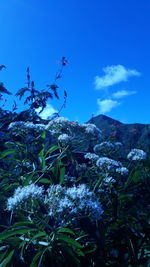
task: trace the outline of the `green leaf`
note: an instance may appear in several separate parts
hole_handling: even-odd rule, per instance
[[[0,159],[2,159],[7,156],[14,153],[18,152],[19,151],[12,149],[14,150],[10,149],[12,150],[7,150],[1,153],[0,155]]]
[[[131,201],[133,197],[128,194],[121,194],[118,198],[119,201],[121,201],[121,203],[126,203],[127,201]]]
[[[29,244],[33,242],[35,240],[40,237],[46,236],[46,232],[40,232],[36,234],[29,240]]]
[[[37,262],[43,252],[41,249],[40,251],[36,253],[29,267],[37,267]]]
[[[21,242],[18,247],[19,249],[25,246],[27,242],[26,240],[25,240]]]
[[[60,147],[57,146],[53,146],[47,150],[45,156],[47,156],[47,154],[50,154],[59,149]]]
[[[96,251],[96,248],[95,248],[88,250],[84,252],[84,254],[88,254],[92,253]]]
[[[32,231],[37,231],[37,229],[29,228],[23,229],[25,228],[16,230],[15,229],[10,231],[4,232],[0,234],[0,240],[3,240],[8,238],[12,236],[20,234],[20,235],[28,233]]]
[[[45,179],[40,179],[39,182],[41,183],[48,184],[52,184],[52,181],[48,179],[44,178]]]
[[[46,137],[46,131],[44,130],[41,135],[41,137],[44,141]]]
[[[60,168],[60,185],[63,183],[64,179],[65,171],[65,167],[61,167],[63,168]]]
[[[138,183],[140,179],[140,175],[139,171],[133,171],[135,172],[132,171],[129,176],[125,184],[124,188],[128,187],[127,186],[133,182],[134,183]]]
[[[8,251],[8,250],[1,252],[0,255],[0,262],[3,260]],[[7,247],[6,246],[6,248],[7,248]]]
[[[11,260],[14,253],[14,250],[12,250],[8,255],[3,261],[3,262],[0,263],[0,267],[4,267],[7,266],[8,262],[9,264]]]
[[[71,233],[69,234],[75,235],[75,234],[71,229],[67,228],[61,228],[57,231],[60,233]]]
[[[69,257],[70,255],[72,260],[75,264],[75,265],[79,267],[80,265],[81,267],[80,262],[80,261],[76,256],[74,252],[73,252],[71,248],[67,247],[63,247],[63,248],[68,254]]]
[[[39,155],[39,157],[41,161],[41,166],[43,170],[46,166],[46,162],[44,154],[44,148],[43,148],[38,155]]]
[[[84,256],[86,255],[78,248],[76,252],[78,255],[79,256],[85,257]]]
[[[21,241],[22,243],[21,239],[20,239],[17,237],[10,237],[5,241],[8,243],[12,245],[13,245],[13,249],[14,247],[18,247],[20,243]]]
[[[102,181],[102,178],[99,178],[94,187],[93,192],[95,192],[99,187]]]
[[[58,234],[57,237],[58,240],[61,240],[75,247],[79,248],[83,248],[83,247],[80,243],[75,240],[74,239],[62,234]]]
[[[10,227],[10,229],[13,228],[21,226],[32,225],[33,223],[29,221],[21,221],[23,222],[18,222],[14,224]]]

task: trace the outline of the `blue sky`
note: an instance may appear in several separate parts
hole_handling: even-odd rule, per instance
[[[64,70],[63,78],[59,82],[61,100],[53,100],[49,102],[46,112],[51,112],[52,106],[56,111],[60,107],[63,101],[63,89],[67,90],[68,94],[67,108],[60,114],[72,120],[79,120],[79,122],[86,122],[93,114],[96,115],[102,113],[120,121],[128,123],[138,122],[143,123],[150,123],[149,109],[150,103],[150,16],[150,0],[128,0],[124,1],[118,0],[78,0],[74,1],[64,0],[0,0],[0,7],[1,12],[0,19],[0,35],[1,39],[0,44],[0,64],[4,64],[8,67],[0,73],[0,79],[14,95],[20,87],[24,87],[26,79],[26,67],[30,66],[32,78],[35,82],[37,89],[45,89],[47,84],[52,82],[55,74],[59,67],[59,61],[63,55],[68,59],[68,65]],[[9,96],[7,101],[6,108],[12,108],[13,97]],[[19,102],[19,111],[28,108]]]

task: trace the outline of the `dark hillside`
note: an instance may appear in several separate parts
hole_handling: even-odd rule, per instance
[[[99,115],[95,117],[88,121],[88,123],[94,123],[98,128],[102,130],[104,138],[104,139],[113,141],[117,141],[122,142],[126,150],[127,151],[133,148],[137,148],[142,149],[148,153],[149,155],[150,153],[150,124],[142,124],[138,123],[130,124],[125,124],[104,115]]]

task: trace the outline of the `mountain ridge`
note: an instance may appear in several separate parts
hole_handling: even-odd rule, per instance
[[[87,122],[88,123],[92,123],[96,125],[102,132],[103,136],[105,140],[114,141],[118,141],[122,143],[125,147],[126,152],[127,152],[133,148],[137,148],[142,149],[145,151],[150,155],[150,124],[134,123],[126,124],[105,115],[100,114],[100,115],[94,117]]]

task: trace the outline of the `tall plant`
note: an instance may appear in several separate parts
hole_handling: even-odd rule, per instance
[[[61,67],[57,72],[55,76],[54,81],[52,84],[48,84],[47,86],[48,90],[40,90],[40,91],[35,88],[35,83],[31,78],[30,72],[30,68],[28,67],[26,71],[27,73],[27,86],[20,89],[16,94],[19,98],[21,100],[25,93],[29,91],[29,95],[25,100],[24,104],[29,104],[31,110],[33,111],[38,108],[41,108],[40,114],[43,111],[46,106],[48,99],[52,99],[54,97],[58,99],[59,99],[58,90],[59,86],[57,84],[57,80],[61,78],[62,77],[63,69],[66,66],[67,62],[67,61],[65,57],[62,57],[61,62]],[[64,102],[59,112],[64,108],[66,103],[67,93],[68,92],[64,91]]]
[[[12,94],[5,88],[5,87],[3,83],[4,82],[0,82],[0,101],[3,100],[3,93],[10,95]],[[0,71],[4,69],[5,68],[7,67],[4,65],[0,65]],[[4,107],[4,104],[3,105]]]

